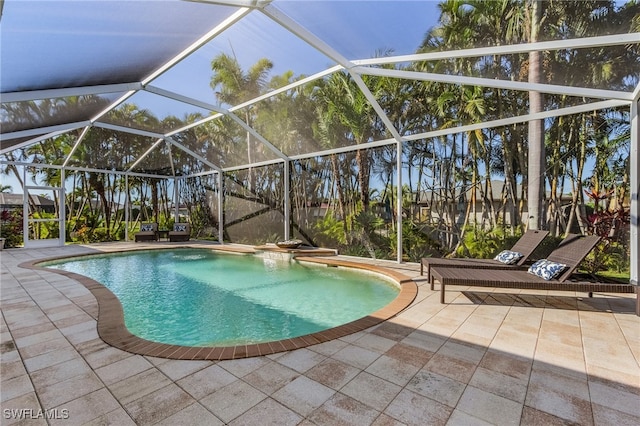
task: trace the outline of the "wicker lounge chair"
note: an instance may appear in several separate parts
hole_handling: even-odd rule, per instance
[[[158,223],[142,223],[139,232],[135,233],[134,237],[136,242],[143,241],[158,241]]]
[[[171,242],[188,241],[190,238],[190,225],[187,223],[175,223],[172,231],[169,231],[168,235],[170,243]]]
[[[525,270],[510,270],[482,269],[434,267],[430,270],[433,278],[441,284],[440,302],[445,304],[445,289],[447,285],[478,286],[483,287],[573,291],[587,292],[591,298],[593,292],[620,293],[636,293],[635,286],[628,284],[601,283],[570,281],[568,279],[576,269],[580,263],[598,242],[600,237],[594,236],[569,235],[562,241],[558,247],[547,259],[548,260],[565,264],[567,267],[557,279],[546,280],[530,273]],[[637,298],[636,304],[640,303]]]
[[[529,258],[533,252],[550,232],[541,230],[527,230],[514,245],[510,251],[521,253],[523,255],[515,264],[506,264],[494,259],[458,258],[422,258],[421,263],[420,274],[423,275],[426,267],[426,274],[429,279],[432,291],[434,288],[434,283],[431,273],[431,267],[437,267],[475,268],[480,269],[488,268],[491,269],[517,269],[523,265]]]

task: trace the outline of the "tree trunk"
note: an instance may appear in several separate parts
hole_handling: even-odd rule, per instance
[[[545,161],[544,120],[530,120],[529,124],[528,137],[529,141],[528,172],[528,202],[529,229],[542,229]],[[541,2],[537,0],[532,0],[530,5],[531,9],[530,43],[537,42],[541,15]],[[529,61],[528,78],[530,83],[539,83],[541,79],[541,53],[537,51],[529,52]],[[529,91],[530,114],[543,111],[543,96],[541,92]]]
[[[331,162],[337,195],[338,203],[338,210],[340,214],[346,241],[349,242],[350,240],[348,228],[347,228],[345,207],[344,192],[341,181],[341,175],[339,170],[339,166],[336,154],[331,154]]]

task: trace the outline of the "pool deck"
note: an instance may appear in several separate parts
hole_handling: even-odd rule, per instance
[[[332,256],[330,262],[354,261],[391,269],[401,276],[411,277],[417,286],[417,296],[407,309],[387,321],[343,337],[298,349],[255,357],[221,361],[179,360],[133,354],[106,344],[98,335],[98,302],[89,289],[70,276],[18,267],[23,263],[51,257],[146,248],[212,244],[193,242],[109,243],[46,249],[6,249],[1,252],[0,392],[2,424],[146,424],[321,425],[414,424],[418,425],[523,424],[640,425],[640,317],[635,315],[635,294],[595,294],[593,299],[575,293],[448,286],[446,304],[439,304],[439,287],[431,291],[425,277],[420,277],[418,264]],[[225,245],[224,249],[245,252],[247,246]]]

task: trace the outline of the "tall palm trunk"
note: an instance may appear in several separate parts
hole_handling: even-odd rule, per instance
[[[331,154],[331,162],[333,174],[333,178],[335,182],[335,186],[337,194],[338,206],[338,211],[341,217],[343,228],[347,242],[349,239],[349,233],[347,225],[345,207],[345,202],[344,191],[341,180],[341,175],[339,167],[338,160],[336,154]]]
[[[544,131],[544,120],[530,120],[529,124],[528,187],[528,202],[529,229],[541,229],[543,221],[543,205],[545,158]],[[531,43],[537,42],[541,15],[541,2],[537,0],[532,0],[530,5],[531,9],[531,18],[530,39]],[[541,55],[539,51],[529,52],[529,61],[528,78],[530,83],[539,83],[541,79]],[[530,114],[543,111],[543,96],[541,92],[529,91]]]
[[[369,184],[370,170],[368,153],[363,150],[358,150],[356,153],[356,162],[358,169],[358,182],[360,189],[360,195],[364,211],[368,211],[370,203]]]

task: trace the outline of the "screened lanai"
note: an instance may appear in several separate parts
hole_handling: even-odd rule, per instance
[[[23,194],[24,211],[28,212],[35,196],[43,194],[57,205],[52,215],[22,215],[23,244],[62,244],[82,238],[130,239],[142,221],[191,222],[197,238],[253,244],[296,238],[310,245],[349,248],[348,254],[408,260],[451,251],[465,241],[464,232],[471,224],[481,229],[503,228],[506,236],[529,227],[551,228],[556,236],[571,230],[598,230],[588,218],[599,213],[618,223],[624,241],[616,259],[629,266],[631,283],[638,284],[639,100],[640,96],[639,7],[635,2],[508,2],[362,1],[6,1],[2,3],[0,91],[2,96],[0,150],[4,182]]]

